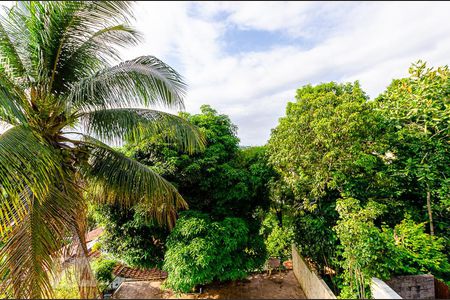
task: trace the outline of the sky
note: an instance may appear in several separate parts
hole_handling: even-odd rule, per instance
[[[410,64],[420,59],[427,61],[429,66],[448,65],[450,56],[450,2],[240,2],[135,2],[134,19],[129,22],[143,34],[143,42],[138,46],[122,50],[124,60],[143,55],[154,55],[176,69],[184,78],[188,85],[188,92],[185,101],[185,110],[191,113],[199,113],[201,104],[209,104],[220,113],[227,114],[237,126],[241,145],[246,146],[262,145],[266,143],[273,128],[277,126],[279,117],[284,116],[287,102],[295,100],[295,91],[303,85],[334,81],[339,82],[359,81],[362,87],[372,99],[387,87],[393,78],[407,77]],[[175,113],[168,109],[160,109]]]
[[[427,61],[429,66],[448,65],[450,56],[450,3],[432,2],[165,2],[138,2],[135,6],[135,19],[130,22],[144,34],[144,41],[140,46],[124,51],[124,59],[130,59],[139,55],[154,55],[170,65],[183,75],[189,87],[185,101],[186,111],[198,114],[201,104],[209,104],[220,113],[229,115],[233,123],[237,125],[241,145],[262,145],[267,142],[272,128],[276,127],[279,118],[285,114],[286,103],[294,100],[296,89],[304,85],[331,81],[344,82],[359,80],[363,88],[372,99],[387,87],[393,78],[407,77],[410,64],[420,59]]]

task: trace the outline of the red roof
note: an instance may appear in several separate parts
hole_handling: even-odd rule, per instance
[[[139,280],[153,280],[164,279],[167,277],[167,273],[156,268],[151,269],[147,270],[136,268],[132,268],[119,264],[114,268],[113,273],[116,277],[117,276],[125,278],[129,278]]]
[[[96,239],[103,233],[104,229],[100,227],[97,228],[91,231],[86,234],[86,242],[88,242],[92,241]]]
[[[99,258],[101,256],[101,252],[98,250],[94,251],[90,251],[88,255],[89,258]]]

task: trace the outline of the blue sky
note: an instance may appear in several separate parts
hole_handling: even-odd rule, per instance
[[[421,58],[432,66],[446,65],[449,61],[450,45],[450,3],[429,2],[253,2],[138,2],[135,7],[136,19],[131,23],[144,34],[145,40],[141,46],[124,51],[125,60],[140,55],[155,55],[171,65],[181,73],[190,86],[186,100],[186,111],[197,113],[201,104],[209,104],[222,113],[228,114],[239,128],[238,133],[242,145],[263,145],[269,137],[271,129],[277,125],[279,117],[284,115],[286,103],[294,100],[295,90],[303,85],[332,81],[343,82],[359,80],[364,90],[373,98],[382,92],[392,79],[406,76],[409,65]]]

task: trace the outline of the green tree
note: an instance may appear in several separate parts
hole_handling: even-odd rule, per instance
[[[233,253],[224,252],[219,261],[210,256],[211,251],[223,251],[222,246],[218,246],[214,240],[210,246],[195,247],[196,254],[203,259],[200,272],[198,262],[180,262],[181,258],[173,253],[178,253],[179,248],[172,248],[191,241],[179,234],[171,233],[169,238],[172,242],[167,247],[164,263],[166,267],[172,266],[170,278],[171,286],[177,288],[180,281],[189,282],[188,290],[193,282],[201,282],[206,283],[206,278],[210,279],[214,277],[210,270],[219,268],[220,264],[231,261],[234,256],[252,252],[260,256],[264,263],[265,249],[263,237],[258,234],[260,229],[260,220],[255,212],[267,210],[269,202],[269,194],[267,184],[273,174],[273,170],[267,163],[266,147],[252,147],[240,149],[238,145],[239,140],[236,135],[236,127],[226,115],[220,114],[208,105],[202,105],[200,114],[182,114],[186,119],[198,128],[204,134],[206,141],[206,146],[204,151],[192,154],[179,150],[169,143],[163,143],[155,137],[139,143],[128,143],[125,148],[125,153],[145,164],[161,174],[176,186],[188,203],[191,210],[199,211],[218,224],[232,217],[238,223],[245,222],[246,230],[242,232],[245,236],[232,235],[227,238],[227,243],[240,243],[244,240],[249,240],[245,250],[240,247]],[[129,232],[132,240],[151,239],[149,235],[144,237],[140,236],[141,232]],[[116,242],[112,241],[111,245],[123,243],[123,239],[116,235]],[[111,219],[113,226],[121,226],[117,220]],[[234,275],[229,278],[224,275],[218,280],[232,279]],[[196,245],[186,245],[186,249],[193,249]],[[210,236],[202,242],[210,242]],[[134,221],[130,219],[126,222],[130,224]]]
[[[126,153],[135,159],[149,166],[158,172],[177,187],[180,193],[188,202],[190,209],[197,210],[210,214],[214,217],[221,218],[228,216],[242,217],[248,220],[253,219],[253,213],[257,207],[267,208],[269,201],[268,189],[266,184],[272,176],[273,171],[267,164],[267,155],[264,147],[256,147],[240,150],[238,145],[239,140],[236,134],[237,128],[226,115],[220,114],[208,105],[202,105],[200,114],[191,114],[183,113],[183,116],[204,134],[206,141],[206,146],[204,151],[191,154],[173,147],[173,145],[150,139],[138,144],[131,143],[126,146]]]
[[[297,90],[296,102],[287,103],[286,116],[280,119],[279,124],[272,132],[268,145],[270,156],[269,161],[292,191],[297,202],[306,210],[314,210],[319,200],[332,190],[343,192],[352,190],[347,179],[359,171],[358,163],[365,164],[361,161],[372,159],[377,160],[376,156],[367,151],[377,132],[370,107],[367,103],[367,97],[358,84],[337,84],[332,82],[315,86],[307,85]]]
[[[97,208],[96,214],[100,216],[97,220],[105,230],[105,234],[101,238],[101,242],[102,250],[104,250],[118,259],[122,260],[127,264],[134,267],[146,268],[161,267],[163,262],[165,247],[165,243],[169,230],[146,216],[146,210],[138,205],[128,209],[122,207],[117,205],[102,205]]]
[[[273,184],[274,199],[290,191],[294,200],[288,205],[295,214],[295,240],[303,254],[313,259],[321,270],[323,266],[330,266],[336,270],[337,276],[332,280],[341,291],[343,297],[367,297],[368,280],[372,276],[386,277],[390,274],[418,274],[422,272],[432,272],[447,281],[448,275],[444,270],[447,265],[442,245],[448,245],[450,184],[449,121],[450,106],[448,68],[428,69],[424,63],[419,62],[410,69],[411,77],[393,81],[389,88],[374,101],[369,101],[358,84],[340,84],[332,83],[303,87],[297,91],[296,102],[288,104],[285,117],[281,118],[278,127],[273,130],[268,146],[269,160],[280,176]],[[426,219],[424,208],[426,202],[431,235],[435,221],[438,238],[434,239],[423,232],[419,224]],[[403,231],[409,235],[405,240],[412,241],[410,247],[399,246],[392,230]],[[406,213],[410,214],[414,222],[402,221]],[[373,207],[383,205],[385,213]],[[420,251],[421,245],[429,245]],[[371,266],[378,265],[378,269]]]
[[[128,206],[138,202],[145,203],[150,215],[162,222],[173,224],[176,209],[186,207],[186,203],[171,184],[149,168],[115,151],[103,142],[119,142],[124,137],[135,140],[157,133],[188,151],[198,148],[202,141],[196,130],[181,117],[145,108],[135,109],[131,107],[159,104],[169,107],[182,107],[185,85],[177,72],[153,56],[144,56],[112,66],[113,61],[120,60],[119,51],[121,47],[136,45],[140,35],[126,23],[131,16],[131,3],[111,1],[19,2],[6,11],[0,22],[0,120],[11,127],[0,135],[0,230],[5,244],[0,251],[0,261],[4,261],[0,267],[1,290],[11,290],[15,298],[33,298],[50,297],[52,293],[50,278],[54,272],[54,257],[63,249],[77,249],[77,270],[82,298],[92,297],[96,286],[85,285],[92,277],[87,259],[82,259],[86,254],[84,239],[87,198],[83,194],[83,190],[90,190],[90,200],[99,203],[119,203]],[[76,247],[62,248],[71,241]]]
[[[375,142],[382,123],[378,122],[378,116],[372,113],[372,109],[358,83],[339,84],[331,82],[314,86],[307,85],[297,90],[296,101],[288,103],[285,117],[281,118],[278,125],[272,132],[268,145],[269,161],[281,177],[273,183],[274,200],[286,195],[293,200],[287,202],[295,214],[296,241],[302,253],[315,260],[321,273],[325,266],[338,268],[336,257],[337,236],[331,229],[336,223],[338,216],[335,210],[336,200],[345,195],[353,197],[372,197],[384,194],[388,199],[390,182],[383,175],[382,168],[384,164],[382,156],[377,151]]]
[[[418,194],[427,208],[429,222],[430,234],[434,234],[432,203],[432,196],[440,198],[442,204],[440,208],[441,220],[450,217],[449,193],[450,159],[450,72],[447,66],[435,69],[426,67],[426,63],[419,61],[409,69],[410,77],[394,80],[387,90],[376,99],[376,108],[390,121],[389,142],[394,158],[392,168],[399,179],[403,177],[410,193]],[[449,228],[447,223],[440,226]]]

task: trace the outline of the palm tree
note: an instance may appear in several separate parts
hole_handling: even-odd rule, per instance
[[[179,73],[153,56],[144,56],[114,65],[119,59],[120,47],[137,45],[140,36],[128,23],[131,13],[130,2],[44,2],[19,2],[11,8],[6,8],[0,20],[0,120],[10,127],[0,135],[0,239],[4,244],[0,251],[0,293],[7,290],[16,298],[29,298],[52,297],[51,281],[60,262],[61,249],[75,248],[63,247],[69,243],[76,245],[78,282],[82,298],[95,296],[95,286],[89,285],[91,275],[84,238],[85,232],[86,208],[89,200],[99,203],[120,203],[126,207],[139,203],[147,208],[150,216],[165,224],[173,226],[176,210],[188,206],[172,185],[145,166],[113,150],[109,145],[114,145],[125,139],[136,142],[150,136],[159,136],[187,151],[195,151],[203,146],[203,138],[188,122],[177,116],[146,108],[156,104],[174,108],[182,108],[185,85]]]

